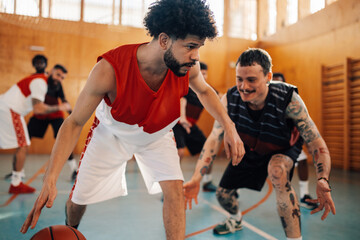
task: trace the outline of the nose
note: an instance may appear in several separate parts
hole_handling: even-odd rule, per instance
[[[246,90],[248,87],[248,83],[247,85],[246,81],[242,81],[240,84],[240,89]]]
[[[195,61],[199,61],[200,58],[199,49],[194,49],[192,52],[191,56],[191,60]]]

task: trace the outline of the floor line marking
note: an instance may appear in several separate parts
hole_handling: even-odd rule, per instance
[[[258,202],[252,206],[247,209],[243,211],[242,210],[242,215],[245,215],[251,211],[256,208],[267,200],[271,194],[273,190],[273,187],[269,179],[266,179],[266,181],[269,187],[267,194]],[[218,206],[212,204],[206,200],[202,198],[199,197],[199,199],[207,204],[212,208],[217,211],[228,217],[230,216],[230,214],[222,208]],[[191,233],[185,236],[185,238],[187,238],[200,234],[209,230],[213,229],[217,224],[216,224],[214,225],[213,225],[204,229]],[[271,237],[266,239],[277,239],[275,238],[274,238],[270,235],[267,236]],[[249,224],[251,226],[249,229],[252,230],[251,227],[253,228],[255,228],[255,227]],[[260,233],[262,230],[258,229]],[[263,232],[263,233],[267,234],[264,232]],[[259,235],[263,236],[260,234],[259,234]]]
[[[50,161],[46,161],[42,167],[24,184],[27,184],[28,185],[35,180],[38,176],[39,175],[46,172],[45,171],[45,170],[49,162]],[[4,204],[0,205],[0,207],[4,207],[9,205],[19,194],[13,194]]]

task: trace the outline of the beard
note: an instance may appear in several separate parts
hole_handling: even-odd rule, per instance
[[[193,67],[191,66],[195,65],[195,62],[190,63],[180,64],[179,62],[174,56],[171,50],[172,50],[172,47],[169,47],[171,48],[167,50],[164,55],[164,61],[166,65],[176,76],[181,77],[185,76],[187,73],[187,71],[183,72],[180,72],[181,67],[186,66]]]
[[[57,81],[53,79],[51,75],[48,77],[48,86],[52,89],[57,90],[61,87],[60,86]]]

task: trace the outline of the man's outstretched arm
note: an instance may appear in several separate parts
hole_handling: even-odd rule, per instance
[[[185,207],[189,206],[190,210],[192,207],[192,200],[194,199],[196,204],[198,203],[197,196],[199,192],[200,186],[200,182],[202,178],[208,171],[208,170],[213,163],[220,148],[224,135],[224,131],[222,126],[215,120],[212,130],[203,147],[196,165],[194,173],[190,181],[184,184]],[[223,100],[226,99],[224,96]]]
[[[104,60],[100,60],[95,66],[90,74],[87,82],[79,97],[72,113],[68,118],[66,118],[59,131],[50,158],[50,162],[45,173],[42,188],[38,197],[32,209],[26,219],[20,231],[25,234],[30,226],[33,229],[36,225],[41,213],[41,211],[45,205],[49,208],[52,207],[57,194],[56,182],[64,164],[73,150],[77,142],[84,124],[85,124],[105,95],[111,91],[111,89],[116,89],[116,84],[114,72],[110,64]]]
[[[294,92],[290,103],[287,108],[286,113],[289,118],[293,119],[310,152],[313,157],[313,162],[316,169],[317,181],[317,189],[316,191],[318,199],[313,200],[314,203],[317,202],[319,203],[319,207],[315,209],[311,212],[312,214],[321,211],[325,208],[324,212],[321,219],[323,220],[329,215],[330,211],[334,214],[336,213],[335,206],[331,196],[331,188],[329,182],[329,178],[331,167],[331,160],[330,155],[328,149],[324,140],[321,136],[315,124],[309,115],[305,105],[300,96],[295,92]]]
[[[192,68],[190,72],[190,86],[196,93],[199,99],[208,112],[220,123],[224,130],[224,146],[227,158],[231,159],[233,165],[238,165],[245,153],[245,150],[242,142],[235,128],[235,125],[228,115],[226,110],[220,101],[218,96],[214,90],[206,83],[201,73],[199,64],[198,64]]]

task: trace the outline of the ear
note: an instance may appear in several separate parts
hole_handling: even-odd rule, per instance
[[[160,46],[163,50],[167,50],[170,45],[171,40],[169,36],[165,33],[163,33],[163,32],[159,34],[158,39]]]
[[[269,72],[267,75],[267,84],[268,82],[269,84],[272,79],[272,74],[273,76],[272,72]]]

